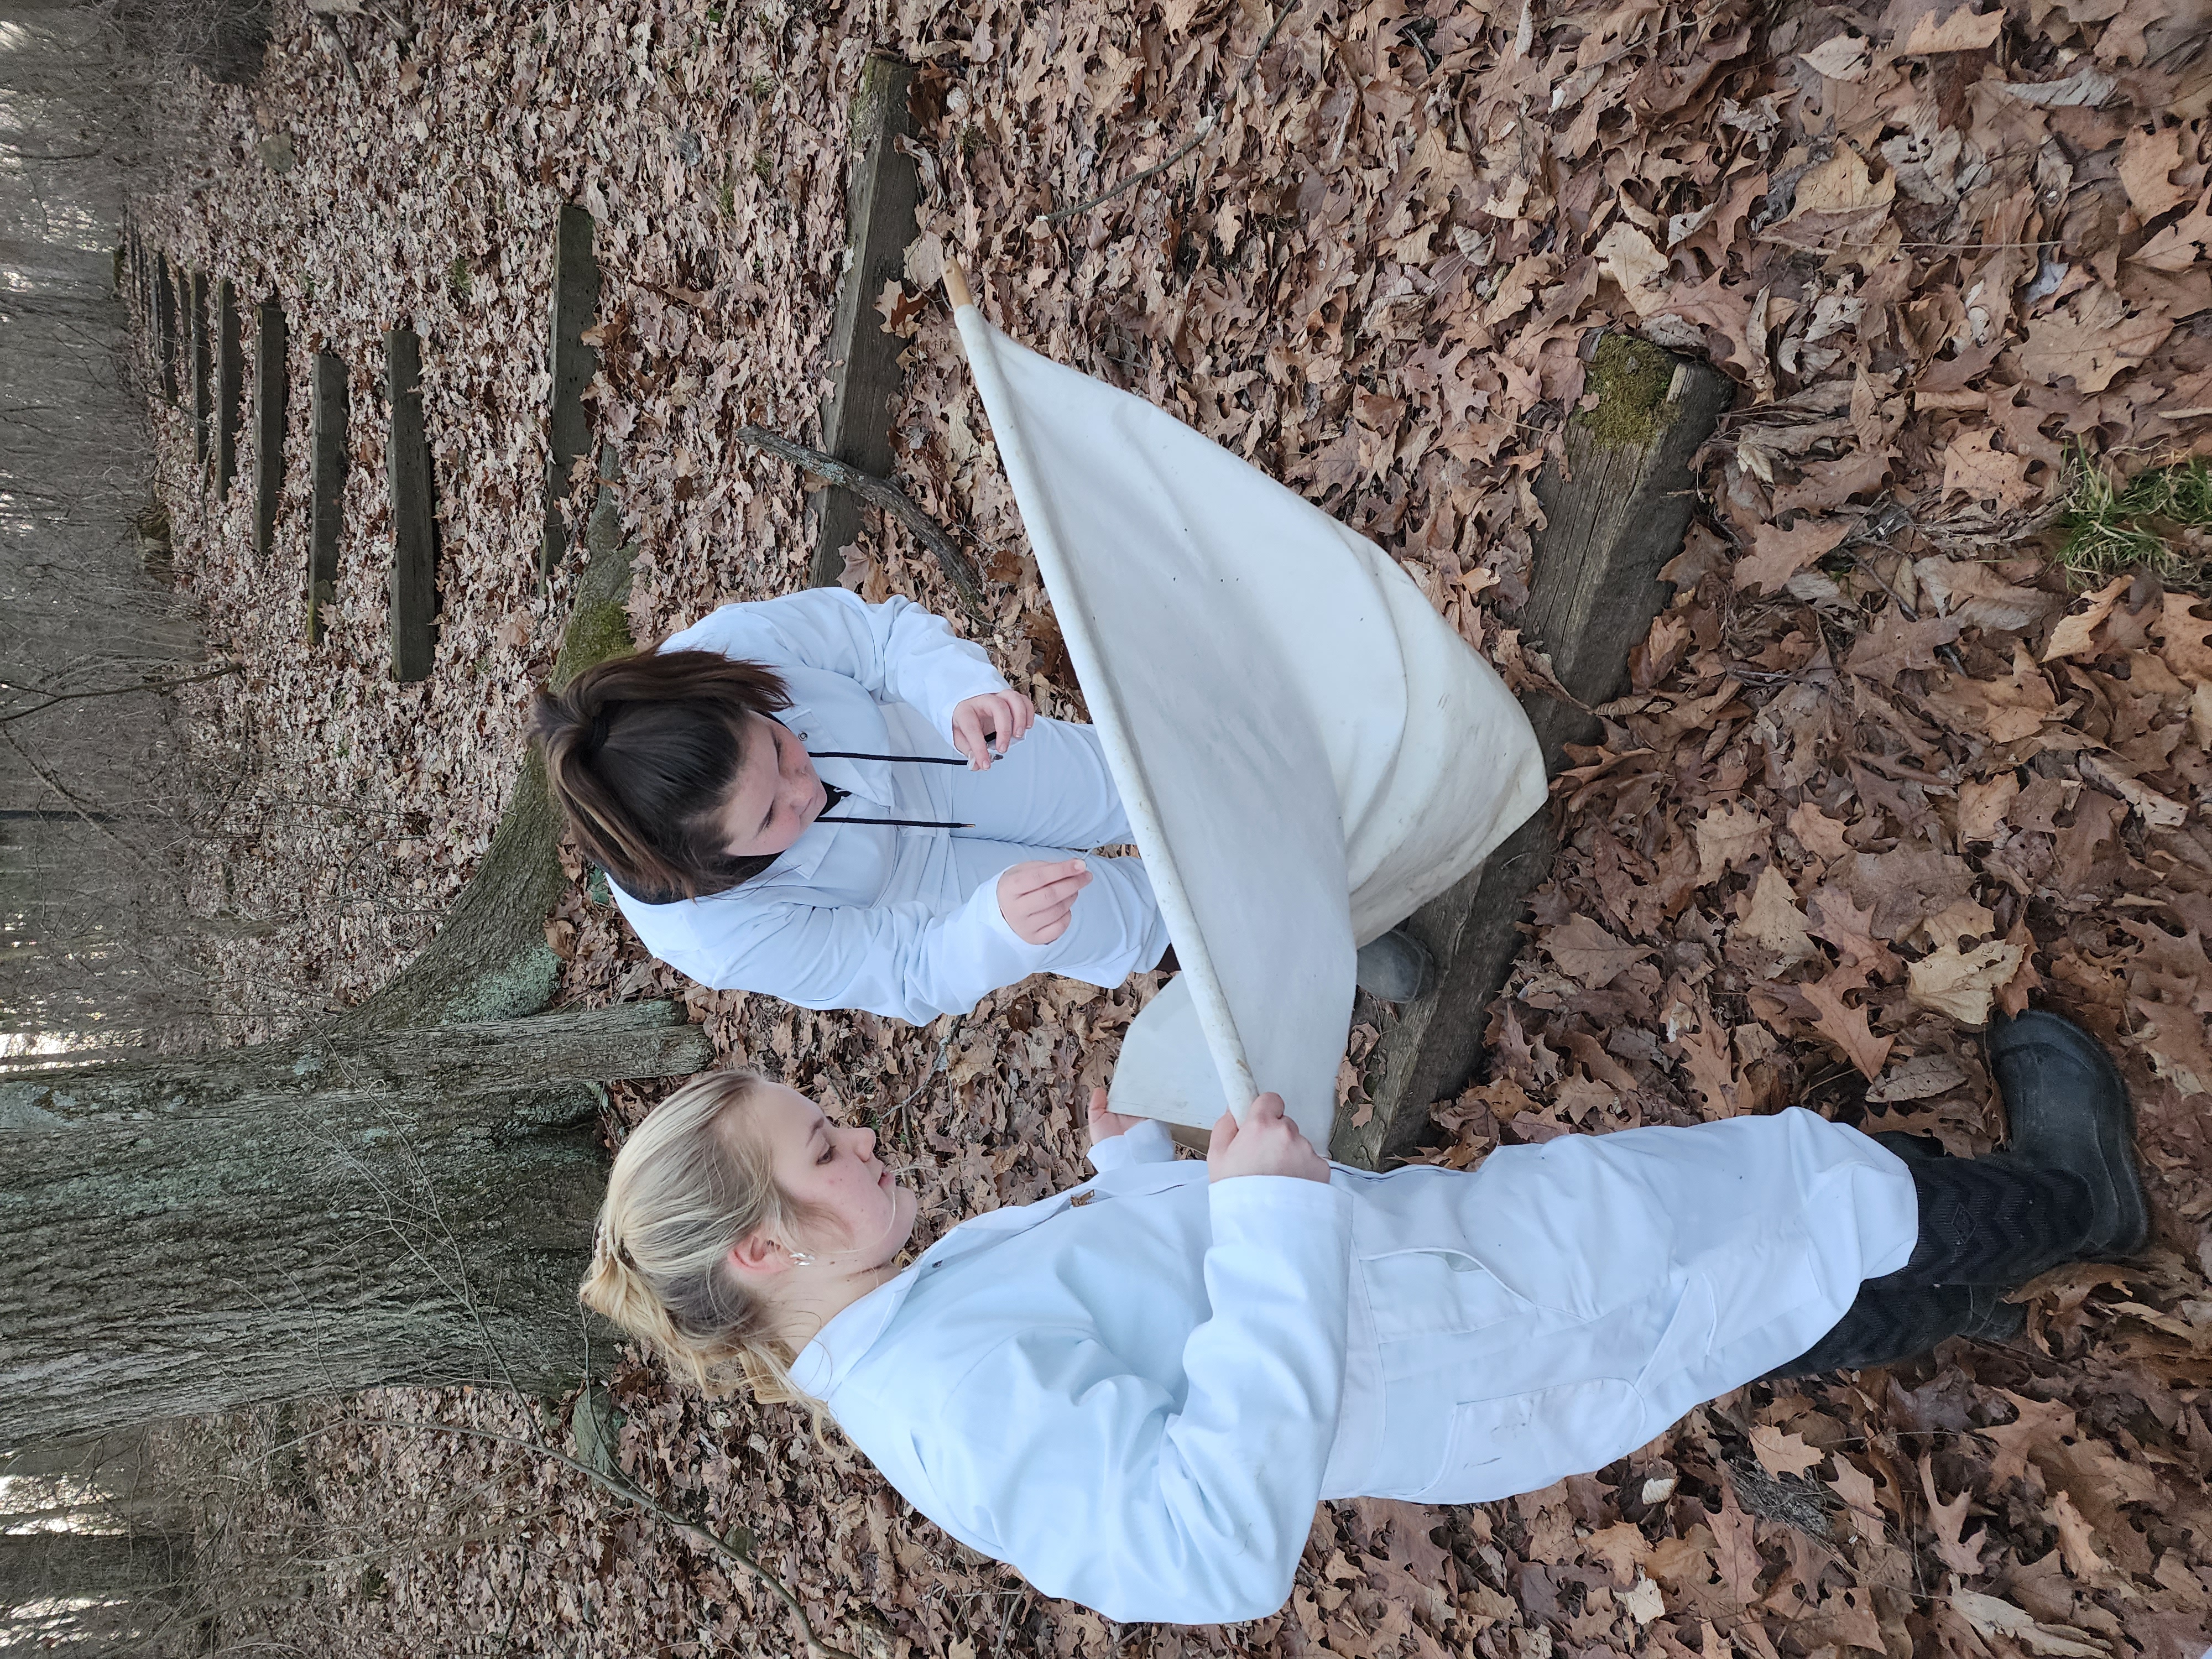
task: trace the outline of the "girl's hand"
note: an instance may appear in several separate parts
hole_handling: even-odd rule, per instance
[[[997,894],[1000,913],[1018,937],[1031,945],[1044,945],[1057,940],[1067,929],[1076,898],[1092,878],[1080,858],[1062,861],[1027,861],[1012,866],[999,878]]]
[[[1144,1120],[1137,1116],[1116,1114],[1108,1109],[1109,1092],[1104,1087],[1094,1087],[1091,1092],[1088,1109],[1090,1144],[1094,1148],[1101,1142],[1123,1134]]]
[[[1010,690],[969,698],[956,705],[952,717],[952,740],[955,747],[969,760],[970,769],[988,770],[992,763],[991,744],[994,739],[1001,755],[1029,731],[1036,718],[1034,705],[1026,696]]]
[[[1248,1176],[1282,1176],[1326,1182],[1329,1180],[1329,1165],[1309,1143],[1296,1124],[1285,1116],[1282,1097],[1270,1091],[1255,1099],[1242,1126],[1226,1110],[1213,1127],[1207,1157],[1210,1182]]]

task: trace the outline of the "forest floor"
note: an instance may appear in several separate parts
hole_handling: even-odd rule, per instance
[[[1513,1502],[1442,1511],[1369,1501],[1322,1508],[1289,1608],[1249,1625],[1191,1631],[1113,1626],[962,1552],[795,1412],[701,1399],[628,1356],[612,1376],[627,1463],[756,1542],[833,1640],[875,1656],[1326,1652],[1350,1659],[1604,1654],[2187,1656],[2211,1644],[2212,1053],[2212,625],[2190,592],[2126,573],[2080,592],[2050,560],[2052,518],[2085,466],[2131,471],[2206,448],[2212,425],[2212,74],[2202,0],[1890,0],[1887,9],[1724,0],[1526,3],[1040,0],[847,7],[711,0],[422,4],[404,51],[368,15],[337,19],[359,85],[301,4],[283,0],[261,81],[180,96],[202,157],[137,210],[152,242],[287,306],[295,390],[320,345],[352,366],[352,456],[339,603],[323,644],[303,644],[304,392],[273,566],[254,559],[247,490],[217,507],[194,483],[189,422],[156,411],[180,578],[237,674],[191,692],[202,756],[228,772],[230,852],[189,901],[258,921],[222,965],[241,1041],[364,998],[430,936],[495,823],[566,603],[535,580],[553,216],[564,199],[592,209],[606,280],[595,418],[620,448],[639,639],[805,579],[799,482],[731,437],[747,421],[812,438],[841,253],[847,100],[871,49],[921,63],[922,233],[884,317],[911,338],[900,479],[988,568],[989,615],[973,620],[900,532],[860,547],[848,582],[943,608],[1049,714],[1080,708],[934,276],[957,253],[992,317],[1021,341],[1158,402],[1388,546],[1460,631],[1527,684],[1544,665],[1502,620],[1527,591],[1536,469],[1576,410],[1597,331],[1625,328],[1719,362],[1741,392],[1700,465],[1699,517],[1604,738],[1556,787],[1564,847],[1492,1034],[1488,1080],[1438,1113],[1433,1158],[1465,1166],[1499,1143],[1808,1106],[1979,1151],[2002,1133],[1976,1030],[1995,1008],[2058,1007],[2110,1042],[2136,1091],[2157,1235],[2133,1265],[2061,1273],[2037,1287],[2022,1339],[1844,1379],[1737,1390],[1619,1465]],[[237,1486],[208,1552],[265,1581],[280,1555],[301,1577],[228,1633],[302,1654],[794,1652],[792,1621],[744,1573],[521,1452],[412,1431],[351,1428]],[[880,1128],[915,1165],[926,1231],[1079,1178],[1081,1100],[1154,984],[1025,983],[925,1029],[696,989],[653,963],[579,884],[550,927],[572,1000],[683,996],[722,1047]],[[380,330],[410,317],[422,335],[444,544],[436,672],[404,687],[386,672]],[[526,1428],[518,1404],[488,1394],[388,1395],[356,1413]],[[200,1431],[234,1462],[278,1433],[269,1413]]]

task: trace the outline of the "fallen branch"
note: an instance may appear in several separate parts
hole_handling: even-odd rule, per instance
[[[690,1541],[744,1566],[789,1610],[797,1621],[807,1652],[816,1659],[858,1659],[856,1656],[825,1643],[816,1632],[800,1601],[780,1576],[763,1565],[751,1553],[750,1532],[734,1528],[728,1538],[718,1537],[703,1521],[665,1507],[624,1480],[532,1440],[498,1431],[434,1422],[411,1422],[395,1419],[351,1419],[297,1436],[289,1445],[299,1445],[322,1436],[359,1428],[433,1432],[506,1445],[538,1455],[583,1478],[616,1498],[635,1506],[677,1531]]]
[[[1198,130],[1190,139],[1161,161],[1134,174],[1101,194],[1077,204],[1061,207],[1041,216],[1047,224],[1056,223],[1100,206],[1176,165],[1212,135],[1227,108],[1274,40],[1284,23],[1299,7],[1303,0],[1291,0],[1273,20],[1221,105],[1201,119]]]
[[[980,611],[985,601],[981,582],[973,565],[945,530],[892,483],[860,471],[823,453],[800,446],[765,429],[748,424],[737,428],[735,437],[781,459],[831,485],[845,489],[897,520],[937,558],[950,580],[971,606]]]
[[[150,679],[125,685],[77,691],[52,692],[42,687],[0,679],[0,692],[25,693],[44,696],[47,701],[31,707],[0,714],[0,724],[8,724],[30,716],[64,702],[147,692],[164,696],[184,685],[200,683],[240,672],[244,665],[234,662],[198,673],[161,679]]]

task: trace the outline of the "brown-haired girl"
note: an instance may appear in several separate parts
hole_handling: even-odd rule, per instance
[[[920,1023],[971,1008],[985,994],[1043,971],[1109,986],[1162,961],[1169,939],[1140,860],[1079,855],[1131,838],[1127,819],[1092,728],[1043,718],[940,618],[902,597],[870,605],[844,589],[818,590],[721,608],[652,651],[600,664],[539,701],[534,724],[552,791],[585,854],[608,871],[617,902],[650,951],[705,985],[768,993],[807,1008],[860,1008]]]
[[[1318,1498],[1372,1495],[1435,1504],[1493,1500],[1599,1468],[1650,1441],[1689,1408],[1756,1378],[1889,1363],[1957,1335],[2008,1335],[2021,1323],[2003,1292],[2064,1261],[2115,1260],[2139,1249],[2148,1230],[2124,1085],[2094,1039],[2055,1015],[2033,1013],[1996,1027],[1988,1046],[2012,1132],[2005,1153],[1955,1161],[1907,1140],[1889,1146],[1802,1109],[1688,1128],[1649,1127],[1498,1150],[1474,1172],[1415,1166],[1378,1176],[1327,1164],[1265,1095],[1239,1124],[1224,1113],[1205,1164],[1177,1160],[1161,1126],[1090,1105],[1095,1179],[1066,1194],[972,1218],[901,1269],[916,1208],[864,1130],[835,1124],[794,1091],[740,1072],[696,1079],[647,1117],[617,1157],[583,1299],[711,1387],[745,1378],[766,1398],[817,1401],[907,1499],[958,1540],[1015,1565],[1038,1588],[1126,1621],[1212,1622],[1267,1615],[1286,1600]]]

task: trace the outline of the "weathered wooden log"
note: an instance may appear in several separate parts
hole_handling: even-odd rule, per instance
[[[1565,437],[1566,469],[1547,464],[1535,486],[1548,521],[1538,537],[1529,600],[1515,618],[1526,647],[1547,653],[1560,684],[1586,707],[1607,702],[1626,690],[1628,656],[1672,594],[1657,573],[1680,550],[1692,505],[1690,460],[1732,398],[1733,385],[1709,364],[1677,359],[1644,341],[1612,334],[1601,343],[1589,380],[1598,406],[1571,419]],[[1365,1122],[1340,1112],[1331,1146],[1334,1157],[1373,1169],[1407,1153],[1428,1127],[1430,1105],[1465,1088],[1480,1066],[1491,1005],[1506,981],[1521,947],[1529,894],[1548,877],[1557,842],[1548,810],[1525,823],[1469,876],[1410,918],[1406,927],[1436,957],[1438,980],[1426,994],[1389,1015],[1363,1079],[1371,1104]],[[1529,693],[1522,700],[1542,748],[1547,775],[1559,771],[1565,744],[1595,741],[1601,722],[1586,708]]]
[[[210,420],[214,409],[212,356],[208,326],[208,297],[206,274],[196,270],[188,276],[188,329],[191,351],[196,468],[200,471],[201,486],[204,489],[210,448]]]
[[[439,556],[433,470],[422,400],[420,341],[411,326],[390,329],[386,335],[389,418],[387,469],[394,531],[389,608],[392,664],[394,678],[404,683],[427,678],[434,666]]]
[[[434,939],[388,986],[337,1022],[346,1030],[514,1018],[544,1006],[558,982],[559,963],[544,937],[543,924],[568,884],[557,857],[561,824],[535,751],[527,756],[489,848]],[[610,489],[615,466],[611,447],[602,454],[600,495],[586,532],[591,559],[577,582],[571,614],[551,678],[562,686],[584,667],[632,647],[626,604],[634,545],[621,543],[619,515]]]
[[[224,276],[219,283],[218,301],[215,450],[215,487],[217,501],[226,501],[236,473],[237,446],[243,394],[243,351],[236,289],[231,279]]]
[[[823,452],[864,474],[887,479],[893,474],[892,420],[904,377],[897,362],[904,343],[885,329],[875,306],[887,282],[902,277],[904,249],[915,239],[919,181],[914,161],[897,149],[897,140],[913,134],[908,106],[912,67],[893,58],[869,58],[852,102],[847,204],[849,261],[842,276],[830,344],[835,389],[823,410]],[[863,512],[860,500],[843,490],[823,489],[809,498],[817,534],[810,580],[817,586],[836,586],[843,572],[842,550],[862,532]]]
[[[275,533],[284,474],[284,448],[289,392],[287,323],[279,301],[272,297],[258,304],[254,402],[255,455],[254,544],[257,559],[265,562],[273,556]]]
[[[309,544],[304,585],[305,635],[310,647],[320,642],[324,629],[323,611],[335,603],[343,521],[343,496],[349,464],[349,371],[343,359],[325,347],[316,352],[311,389],[311,486]]]
[[[170,262],[165,252],[155,254],[154,277],[155,298],[155,328],[162,399],[173,408],[179,401],[179,380],[177,361],[177,302]]]
[[[581,337],[594,325],[600,291],[600,276],[593,250],[595,223],[588,210],[569,204],[560,210],[556,233],[554,281],[550,325],[549,458],[544,486],[544,513],[540,555],[540,575],[551,574],[565,554],[570,539],[560,507],[568,495],[574,462],[589,448],[591,427],[583,397],[599,368],[598,352]]]

